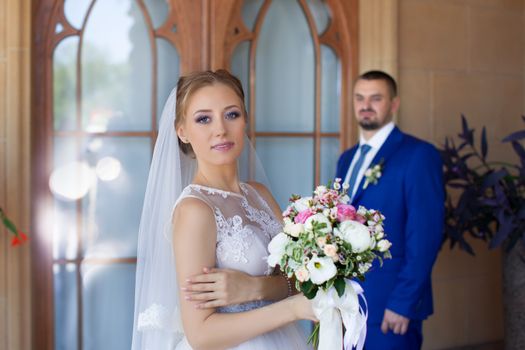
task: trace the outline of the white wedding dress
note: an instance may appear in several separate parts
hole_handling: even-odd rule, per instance
[[[268,255],[267,246],[273,236],[280,232],[281,226],[266,202],[250,184],[241,183],[242,194],[224,191],[208,187],[193,184],[186,187],[177,202],[189,197],[196,198],[206,203],[214,213],[217,231],[216,256],[216,267],[221,268],[226,268],[239,270],[255,276],[272,274],[272,269],[267,264],[266,259]],[[312,348],[306,343],[306,336],[298,323],[293,323],[259,336],[232,348],[238,350],[268,350],[272,349],[301,350]],[[242,312],[261,307],[271,302],[265,301],[258,301],[242,304],[219,308],[218,312],[227,313]],[[192,350],[190,345],[185,337],[181,342],[177,344],[176,350]]]

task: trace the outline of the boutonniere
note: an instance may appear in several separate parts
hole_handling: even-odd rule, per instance
[[[371,164],[369,168],[365,171],[364,175],[365,177],[365,181],[362,189],[366,189],[370,183],[371,184],[375,185],[378,183],[379,179],[382,175],[383,169],[384,168],[383,163],[383,159],[381,159],[381,161],[377,164]]]

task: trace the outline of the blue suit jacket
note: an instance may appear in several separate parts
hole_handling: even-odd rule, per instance
[[[385,215],[384,227],[387,237],[392,243],[391,251],[393,258],[385,261],[383,268],[376,263],[366,276],[366,280],[362,283],[368,303],[369,311],[369,325],[381,323],[386,308],[413,320],[422,320],[428,317],[433,311],[431,284],[431,270],[442,242],[444,218],[444,188],[442,176],[442,163],[439,154],[433,145],[401,132],[396,126],[372,161],[372,165],[383,162],[382,174],[376,185],[371,184],[363,191],[364,177],[352,201],[356,208],[361,205],[367,208],[380,210]],[[357,145],[341,154],[337,166],[337,177],[344,179],[357,148]]]

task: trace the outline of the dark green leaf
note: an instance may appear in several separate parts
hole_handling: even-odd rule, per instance
[[[303,293],[308,299],[312,299],[314,298],[317,291],[317,287],[310,281],[306,281],[302,283],[300,289]],[[312,295],[313,293],[313,297]]]
[[[502,141],[503,142],[508,142],[517,141],[522,139],[525,138],[525,130],[522,130],[512,133],[504,138]]]
[[[344,278],[337,278],[334,283],[334,286],[337,292],[339,297],[342,297],[344,293],[346,285]]]
[[[481,154],[484,161],[486,157],[487,156],[488,148],[487,142],[486,129],[484,126],[482,130],[481,141]]]

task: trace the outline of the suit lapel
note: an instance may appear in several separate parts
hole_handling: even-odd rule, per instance
[[[400,128],[395,127],[390,134],[373,159],[370,165],[371,166],[378,164],[382,160],[386,170],[388,159],[395,153],[395,152],[399,147],[402,141],[403,137],[403,133],[398,129]],[[364,175],[360,183],[355,195],[351,202],[355,203],[357,201],[364,191],[363,188],[366,178]]]

